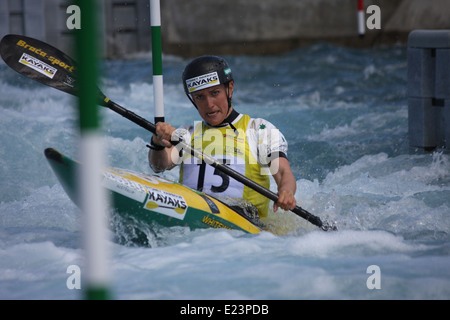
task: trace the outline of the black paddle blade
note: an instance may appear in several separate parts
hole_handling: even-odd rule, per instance
[[[36,39],[20,35],[15,35],[11,34],[3,37],[0,43],[0,52],[1,56],[8,66],[19,73],[27,77],[49,86],[73,95],[77,95],[76,88],[76,79],[75,75],[76,65],[75,61],[65,54],[52,46]]]

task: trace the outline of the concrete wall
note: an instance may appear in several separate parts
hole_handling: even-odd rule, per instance
[[[195,0],[164,0],[163,5],[163,18],[165,49],[171,52],[192,56],[208,52],[262,54],[275,54],[318,41],[324,41],[339,45],[366,47],[383,44],[406,43],[410,30],[426,28],[450,29],[450,0],[364,0],[364,7],[374,4],[381,8],[381,30],[367,30],[363,39],[358,37],[357,26],[357,0],[217,0],[213,1]]]
[[[319,41],[326,41],[334,44],[361,47],[398,43],[406,44],[409,32],[415,29],[450,29],[450,0],[364,0],[365,9],[373,3],[381,8],[381,30],[366,30],[365,38],[359,39],[357,29],[357,0],[161,0],[163,49],[165,53],[183,56],[193,56],[205,53],[226,54],[256,54],[261,55],[276,54]],[[0,37],[9,33],[17,33],[35,37],[48,42],[65,51],[70,52],[71,33],[66,26],[67,14],[66,9],[71,2],[67,0],[0,0]],[[105,19],[102,23],[103,45],[106,56],[112,58],[125,56],[130,53],[149,51],[151,47],[149,0],[101,0]]]
[[[70,15],[66,13],[67,7],[75,2],[67,0],[0,0],[0,38],[9,33],[22,34],[45,41],[68,53],[74,52],[71,47],[73,32],[67,28],[66,22]],[[105,55],[110,58],[122,57],[130,53],[147,51],[151,50],[150,17],[149,0],[98,0],[100,10],[104,12],[100,26],[99,39],[103,39],[102,46]]]
[[[231,54],[235,52],[267,54],[277,53],[320,40],[342,44],[355,45],[370,44],[366,41],[362,43],[358,37],[357,26],[357,0],[318,0],[288,1],[268,0],[264,1],[256,0],[235,0],[231,8],[228,0],[219,0],[201,5],[202,0],[181,1],[175,0],[167,0],[164,7],[164,19],[166,31],[166,47],[175,51],[177,46],[194,55],[210,50],[220,50]],[[378,2],[382,5],[382,20],[387,20],[401,0],[387,0]],[[367,6],[374,1],[366,1]]]

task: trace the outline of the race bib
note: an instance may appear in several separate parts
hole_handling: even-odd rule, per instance
[[[192,161],[192,163],[183,163],[183,183],[189,187],[209,194],[216,194],[236,198],[241,198],[243,195],[244,185],[224,173],[218,169],[200,161]],[[216,160],[229,166],[235,171],[245,176],[245,164],[239,164],[239,161],[235,161],[236,159],[231,157],[225,158],[215,158]]]

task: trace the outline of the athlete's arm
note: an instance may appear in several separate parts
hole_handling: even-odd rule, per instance
[[[156,135],[152,135],[152,146],[149,151],[148,156],[149,164],[152,169],[155,173],[159,173],[172,168],[176,165],[172,160],[172,150],[174,147],[170,141],[175,128],[169,124],[162,122],[158,122],[156,125]]]
[[[253,120],[251,133],[255,134],[248,138],[257,143],[258,151],[257,153],[259,161],[262,165],[269,164],[269,169],[277,184],[278,188],[278,201],[274,205],[274,211],[276,211],[279,207],[285,210],[290,210],[294,209],[296,205],[296,201],[294,196],[296,191],[296,181],[290,167],[290,164],[287,157],[288,144],[282,133],[271,123],[263,119],[258,118]]]
[[[276,212],[279,207],[285,210],[291,210],[295,208],[296,204],[295,194],[296,190],[296,181],[294,176],[291,170],[289,162],[285,157],[279,157],[273,160],[271,164],[271,168],[275,168],[273,176],[277,184],[278,188],[278,200],[275,204],[273,208]]]

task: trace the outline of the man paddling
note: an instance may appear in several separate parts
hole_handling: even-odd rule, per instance
[[[156,135],[152,136],[148,157],[150,166],[156,173],[171,169],[180,164],[180,182],[192,188],[218,197],[241,198],[255,205],[261,218],[268,215],[269,199],[192,156],[183,150],[177,149],[175,141],[180,138],[185,142],[224,163],[254,181],[267,188],[270,187],[269,173],[273,176],[278,188],[278,200],[274,205],[274,212],[279,209],[292,210],[296,205],[295,193],[296,184],[287,156],[287,143],[282,133],[266,120],[241,114],[234,109],[231,102],[234,85],[231,69],[223,58],[214,56],[203,56],[195,59],[186,66],[182,76],[185,92],[197,110],[203,121],[195,124],[192,132],[177,130],[168,123],[162,122],[156,123]]]

